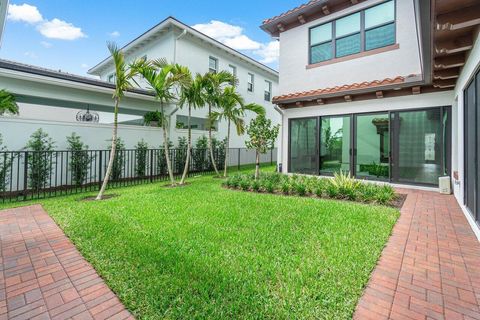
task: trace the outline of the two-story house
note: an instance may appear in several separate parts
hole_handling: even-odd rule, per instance
[[[455,194],[477,232],[480,219],[480,176],[479,172],[480,146],[479,142],[480,102],[480,43],[478,39],[480,22],[480,0],[313,0],[305,4],[265,21],[261,28],[280,41],[279,95],[273,98],[283,122],[279,160],[282,172],[330,175],[341,170],[358,178],[437,188],[441,177],[451,177]]]
[[[169,17],[123,47],[128,62],[139,58],[156,59],[164,58],[168,61],[186,66],[190,69],[193,75],[197,73],[204,74],[208,72],[218,72],[222,70],[229,71],[237,77],[238,81],[237,89],[247,103],[256,103],[264,106],[267,111],[267,117],[278,123],[281,119],[272,104],[273,95],[277,93],[278,79],[278,72],[263,64],[227,46],[188,26],[172,17]],[[179,136],[186,136],[187,110],[180,110],[173,104],[168,107],[166,112],[171,116],[170,137],[174,143]],[[192,135],[194,141],[207,132],[207,108],[192,111]],[[104,81],[113,82],[115,77],[112,58],[110,56],[91,69],[88,73],[98,76]],[[232,131],[231,147],[245,148],[245,136],[238,136]],[[217,124],[216,135],[222,139],[226,136],[227,127],[225,120]],[[139,83],[144,89],[148,89],[148,85],[140,79]],[[254,114],[247,114],[246,124],[253,118]]]

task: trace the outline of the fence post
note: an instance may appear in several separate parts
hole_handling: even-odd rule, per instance
[[[239,171],[241,168],[241,150],[242,149],[238,148],[238,163],[237,167]]]
[[[150,151],[150,182],[153,182],[153,172],[154,164],[153,166],[154,156],[154,151],[152,148]]]
[[[100,191],[103,182],[102,175],[103,156],[103,154],[102,150],[99,150],[99,189]]]
[[[24,154],[24,191],[24,200],[27,200],[28,188],[28,152],[27,150]]]

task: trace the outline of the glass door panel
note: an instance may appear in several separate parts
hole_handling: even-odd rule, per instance
[[[291,173],[318,174],[317,163],[317,118],[309,118],[307,119],[292,119],[290,122],[290,149],[289,170]]]
[[[444,174],[443,163],[443,134],[441,112],[441,108],[430,109],[430,110],[398,112],[398,132],[396,136],[398,147],[398,154],[395,160],[398,176],[396,180],[402,182],[438,185],[438,178]]]
[[[390,176],[390,165],[389,161],[390,151],[390,122],[388,113],[381,113],[377,114],[356,115],[356,123],[355,140],[356,138],[355,163],[356,177],[361,178],[388,180]]]
[[[333,173],[341,171],[346,172],[350,172],[350,137],[351,131],[350,127],[351,121],[351,116],[340,116],[338,117],[322,117],[320,121],[321,134],[320,135],[320,146],[319,150],[320,154],[320,174],[332,175]]]

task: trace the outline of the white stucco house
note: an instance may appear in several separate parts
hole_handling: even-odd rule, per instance
[[[20,116],[0,117],[0,133],[9,150],[20,150],[33,132],[41,126],[57,143],[57,149],[66,148],[66,136],[74,132],[79,133],[91,149],[105,149],[111,136],[111,124],[113,117],[113,67],[111,58],[107,58],[89,71],[91,78],[0,59],[0,87],[15,94],[20,108]],[[128,61],[141,57],[152,59],[164,58],[168,61],[187,66],[193,74],[228,70],[238,77],[238,90],[247,103],[257,103],[263,105],[267,111],[267,116],[277,123],[281,120],[271,101],[277,93],[278,81],[278,72],[184,24],[173,17],[169,17],[127,44],[123,48]],[[164,144],[160,128],[143,126],[142,119],[145,112],[158,110],[159,106],[145,84],[139,81],[143,86],[128,92],[121,106],[119,120],[119,135],[125,142],[127,148],[133,148],[137,142],[143,139],[153,148],[157,148]],[[170,138],[176,146],[179,136],[186,136],[186,110],[180,110],[173,104],[166,108],[166,112],[171,116]],[[207,110],[194,110],[192,122],[194,143],[200,136],[208,133],[205,129]],[[76,112],[88,110],[100,113],[100,123],[76,122]],[[244,148],[247,136],[238,136],[232,131],[231,148]],[[214,134],[219,140],[226,136],[226,123],[220,122]],[[249,115],[246,120],[247,124],[254,115]]]
[[[125,53],[127,62],[140,58],[155,59],[164,58],[168,61],[188,67],[194,76],[196,73],[203,74],[210,72],[229,71],[237,77],[238,81],[237,91],[244,97],[246,103],[256,103],[264,106],[267,111],[267,117],[278,123],[280,119],[279,114],[275,111],[272,102],[273,95],[277,93],[278,81],[278,72],[263,64],[215,40],[172,17],[168,17],[157,25],[130,42],[122,48]],[[179,136],[185,136],[188,110],[179,110],[176,105],[170,105],[166,111],[171,117],[171,126],[170,138],[175,142]],[[207,108],[198,110],[193,110],[192,115],[193,136],[194,141],[207,132]],[[98,76],[104,81],[113,82],[115,76],[112,58],[110,57],[102,61],[96,66],[89,70],[89,74]],[[245,136],[238,136],[232,133],[231,147],[236,148],[244,148]],[[220,122],[215,135],[221,138],[225,137],[226,127],[226,122]],[[139,78],[139,84],[148,91],[148,85]],[[246,119],[247,123],[253,118],[254,114],[249,114]]]
[[[475,0],[314,0],[263,22],[262,29],[280,40],[280,77],[278,95],[273,99],[282,118],[282,133],[279,151],[279,160],[282,172],[330,175],[341,170],[349,172],[358,178],[422,187],[439,188],[439,177],[450,177],[453,190],[473,228],[479,235],[480,211],[480,178],[479,171],[480,140],[478,128],[480,124],[480,27],[480,2]]]

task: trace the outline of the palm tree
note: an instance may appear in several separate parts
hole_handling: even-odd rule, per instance
[[[105,191],[108,184],[114,163],[114,159],[116,155],[116,151],[118,131],[118,111],[121,100],[124,96],[124,92],[133,87],[131,83],[136,71],[128,67],[128,71],[125,61],[125,57],[123,51],[119,49],[115,43],[109,42],[107,45],[114,62],[116,79],[115,80],[115,88],[113,96],[115,105],[114,108],[114,118],[112,139],[112,143],[109,162],[101,188],[95,200],[102,200]]]
[[[245,131],[245,122],[244,118],[247,111],[250,111],[260,115],[265,115],[265,110],[263,106],[254,103],[250,104],[245,104],[243,99],[240,94],[236,92],[236,88],[231,86],[225,88],[219,97],[218,102],[219,111],[212,112],[211,121],[215,121],[223,119],[227,120],[227,137],[225,149],[226,154],[225,155],[224,172],[223,176],[227,178],[227,169],[229,153],[229,146],[231,126],[232,121],[235,126],[238,135],[243,135]]]
[[[188,174],[189,167],[190,163],[190,157],[192,145],[191,128],[190,119],[191,121],[191,114],[192,108],[195,109],[204,107],[205,103],[205,96],[204,92],[205,82],[203,77],[198,73],[193,80],[188,68],[185,72],[186,75],[190,80],[187,86],[181,87],[181,97],[179,103],[180,108],[182,108],[186,105],[188,105],[188,118],[187,122],[188,134],[188,142],[186,158],[185,165],[182,177],[180,183],[181,185],[185,184],[185,180]]]
[[[208,106],[208,119],[211,119],[212,109],[217,107],[219,98],[222,94],[224,87],[228,85],[236,84],[237,81],[234,75],[226,71],[222,71],[218,73],[212,73],[210,72],[204,75],[205,85],[205,99]],[[221,176],[216,165],[212,144],[212,129],[214,121],[209,121],[208,130],[208,147],[212,165],[217,175],[217,176]]]
[[[148,62],[142,61],[132,64],[132,68],[136,70],[146,81],[155,95],[156,99],[160,104],[160,111],[162,118],[161,124],[163,133],[164,147],[168,173],[173,187],[175,184],[175,179],[173,173],[168,143],[169,139],[168,134],[168,129],[169,125],[167,117],[165,115],[165,105],[177,99],[178,95],[178,87],[187,87],[190,80],[188,76],[186,68],[176,64],[170,64],[164,59],[161,59]]]
[[[6,113],[14,114],[15,115],[19,113],[18,107],[15,96],[11,93],[1,88],[0,93],[0,116],[1,116]]]

